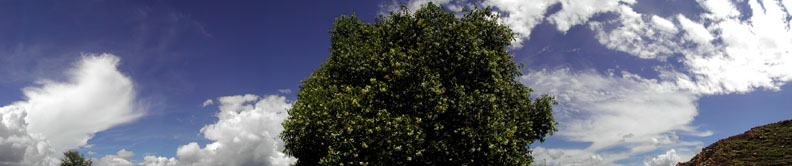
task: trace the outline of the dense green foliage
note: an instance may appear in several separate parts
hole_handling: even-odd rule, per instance
[[[775,165],[792,165],[792,119],[753,128],[745,133],[737,135],[724,139],[718,141],[705,148],[688,162],[679,165]]]
[[[298,165],[528,165],[532,160],[528,146],[535,140],[544,141],[545,136],[556,131],[552,111],[555,100],[547,95],[532,100],[528,94],[533,91],[516,80],[521,73],[506,49],[514,37],[509,27],[496,23],[498,16],[493,14],[489,8],[466,10],[458,17],[442,8],[430,3],[413,13],[408,11],[393,13],[388,17],[381,17],[373,24],[365,23],[354,16],[340,16],[334,23],[335,27],[330,32],[331,43],[330,56],[311,76],[302,82],[296,103],[288,112],[290,116],[283,124],[285,129],[281,135],[286,145],[285,152],[298,158]]]
[[[93,162],[90,158],[86,160],[84,156],[80,154],[76,151],[66,151],[68,152],[64,152],[64,156],[61,160],[61,162],[60,166],[91,166]]]

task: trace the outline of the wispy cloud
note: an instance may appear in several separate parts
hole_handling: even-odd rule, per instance
[[[206,107],[210,105],[213,105],[214,103],[215,102],[211,99],[208,99],[204,101],[202,105],[202,107]]]
[[[289,94],[293,91],[290,89],[278,89],[277,91],[280,93],[285,94]]]
[[[560,127],[557,135],[569,141],[593,143],[585,149],[546,149],[533,152],[536,158],[557,163],[582,162],[589,163],[597,159],[601,159],[603,164],[611,163],[628,157],[632,155],[649,152],[666,145],[680,143],[674,130],[686,130],[696,133],[695,127],[689,125],[697,114],[695,102],[699,99],[695,94],[681,91],[672,85],[645,78],[629,73],[610,73],[605,76],[592,70],[575,72],[570,71],[567,67],[555,70],[548,70],[532,71],[521,77],[521,82],[542,94],[546,93],[555,95],[561,104],[555,110],[555,116],[560,122]],[[602,153],[599,151],[616,147],[627,149],[623,152]],[[540,153],[553,151],[561,157],[546,155]],[[695,145],[698,143],[690,142]]]
[[[88,144],[80,146],[80,148],[87,149],[93,148],[94,144]]]

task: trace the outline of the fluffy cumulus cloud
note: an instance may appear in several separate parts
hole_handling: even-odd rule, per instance
[[[762,4],[756,1],[749,1],[749,6],[753,9],[750,18],[744,21],[731,17],[724,19],[717,14],[710,16],[705,16],[705,20],[714,21],[706,27],[708,31],[719,32],[716,39],[720,40],[724,43],[716,45],[715,49],[695,50],[685,53],[684,63],[690,68],[690,78],[683,78],[679,82],[694,82],[693,88],[704,89],[704,93],[748,92],[758,88],[764,88],[777,90],[781,86],[792,79],[792,57],[790,53],[792,49],[792,32],[790,31],[788,19],[790,15],[782,4],[772,1],[768,1]]]
[[[754,0],[744,4],[751,8],[750,13],[739,13],[732,1],[718,0],[699,1],[705,13],[699,16],[699,22],[680,14],[673,17],[665,18],[650,14],[634,13],[628,5],[623,5],[619,19],[592,24],[592,29],[598,33],[597,37],[602,44],[610,48],[648,59],[652,59],[672,57],[683,63],[674,70],[660,70],[664,79],[690,91],[705,95],[750,92],[760,88],[775,90],[792,79],[792,36],[788,19],[790,15],[785,4],[774,1],[761,2]],[[602,29],[604,23],[619,26],[612,30]],[[751,16],[742,21],[740,15]]]
[[[249,95],[229,96],[218,98],[220,112],[217,114],[218,122],[206,126],[200,130],[206,138],[215,142],[206,145],[202,148],[195,142],[180,146],[177,151],[180,164],[189,165],[288,165],[297,161],[283,153],[283,143],[279,136],[283,128],[280,123],[288,117],[287,110],[292,105],[287,103],[285,97],[279,96],[269,96],[263,97],[247,94]]]
[[[178,160],[174,158],[170,158],[154,156],[145,156],[144,158],[144,162],[140,163],[139,162],[139,166],[177,166],[178,164]]]
[[[249,94],[243,95],[221,97],[216,100],[220,111],[216,115],[218,119],[216,123],[205,126],[201,129],[201,133],[209,140],[214,141],[202,147],[196,141],[178,147],[176,154],[178,159],[174,157],[170,158],[157,156],[145,156],[143,162],[136,163],[129,160],[135,154],[123,149],[115,155],[108,155],[102,158],[99,163],[100,166],[178,166],[183,165],[216,166],[262,165],[283,166],[295,163],[296,159],[283,153],[284,144],[279,135],[283,128],[280,123],[289,117],[287,111],[292,105],[287,102],[285,97],[275,95],[263,97]],[[213,100],[209,99],[203,105],[211,105],[206,103]]]
[[[97,164],[99,165],[97,166],[131,166],[136,165],[130,161],[129,158],[135,155],[134,152],[128,151],[127,152],[124,148],[116,153],[116,155],[107,155],[99,160]]]
[[[94,133],[108,129],[114,126],[132,121],[142,116],[142,111],[136,106],[140,105],[135,100],[136,95],[133,83],[130,78],[118,71],[116,67],[120,61],[118,57],[108,54],[100,55],[86,55],[71,69],[67,71],[68,80],[62,82],[47,80],[41,80],[39,86],[29,87],[22,89],[28,101],[17,103],[29,113],[26,119],[29,124],[27,128],[32,133],[41,133],[49,140],[56,151],[63,151],[85,145]]]
[[[548,22],[556,25],[557,29],[564,33],[574,26],[586,23],[588,19],[598,13],[609,12],[614,11],[619,9],[620,4],[634,4],[635,0],[550,0],[528,1],[500,0],[485,0],[482,4],[496,8],[503,15],[501,21],[503,24],[512,28],[516,34],[517,39],[512,44],[517,48],[522,47],[522,40],[529,40],[532,29],[536,26],[544,22]],[[557,11],[549,11],[555,5],[560,5],[561,9]]]
[[[671,149],[664,154],[658,155],[657,157],[649,159],[642,164],[645,166],[673,166],[682,161],[683,161],[677,154],[675,149]]]
[[[54,150],[52,150],[48,142],[42,134],[32,134],[27,131],[27,122],[25,121],[26,113],[22,108],[11,104],[10,106],[0,107],[0,137],[0,165],[53,165],[59,161],[53,156],[56,154]]]
[[[37,86],[29,87],[22,89],[26,99],[1,108],[0,113],[3,117],[2,121],[3,125],[0,129],[0,147],[0,162],[4,165],[49,165],[57,163],[56,158],[64,151],[86,145],[87,140],[95,133],[139,118],[142,114],[135,101],[135,93],[132,81],[116,69],[120,59],[114,55],[104,54],[100,55],[85,55],[70,69],[66,71],[67,80],[63,82],[48,80],[39,80]]]
[[[642,76],[625,72],[582,70],[576,71],[566,68],[531,69],[520,81],[541,93],[554,94],[560,101],[555,114],[560,122],[558,137],[566,141],[592,143],[588,147],[581,149],[564,149],[536,147],[533,154],[539,162],[543,161],[563,165],[612,165],[617,161],[655,152],[660,148],[677,147],[687,150],[702,143],[681,140],[679,135],[696,136],[710,136],[712,132],[699,130],[690,124],[697,114],[696,103],[701,96],[751,92],[758,89],[779,90],[781,86],[792,80],[792,33],[790,24],[792,1],[758,1],[696,0],[701,10],[688,13],[657,14],[638,12],[633,8],[641,2],[630,0],[614,1],[584,0],[580,1],[562,0],[517,1],[509,0],[482,0],[477,2],[494,8],[502,17],[500,21],[513,29],[517,36],[515,46],[518,50],[524,40],[529,40],[534,27],[541,24],[555,25],[558,31],[564,33],[577,26],[593,32],[593,38],[608,49],[624,52],[645,61],[656,61],[660,65],[651,67],[658,74]],[[651,165],[680,161],[676,151],[669,151],[644,164]],[[471,1],[439,1],[457,6]],[[590,19],[598,14],[608,14],[607,18]],[[415,0],[407,4],[426,2]],[[738,10],[738,6],[744,6],[744,10]]]

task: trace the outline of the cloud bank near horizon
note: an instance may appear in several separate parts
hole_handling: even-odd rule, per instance
[[[21,89],[27,100],[17,102],[0,108],[0,148],[0,165],[57,165],[62,152],[80,147],[91,148],[86,142],[96,133],[137,119],[144,115],[141,104],[137,102],[134,85],[131,79],[116,69],[121,59],[111,54],[85,55],[66,72],[67,80],[63,82],[48,80],[39,80],[38,85]],[[145,166],[210,165],[289,165],[297,160],[282,153],[284,146],[279,134],[283,129],[280,123],[288,117],[287,111],[291,106],[283,96],[274,95],[262,97],[249,94],[244,95],[220,97],[216,99],[219,110],[217,114],[218,121],[202,128],[200,133],[213,142],[202,147],[195,141],[175,149],[178,158],[146,155],[140,163],[130,159],[136,154],[123,148],[115,154],[109,154],[99,159],[94,159],[96,164],[102,166],[136,165]],[[204,107],[214,105],[214,100],[208,99],[200,106]]]
[[[281,124],[288,116],[287,110],[292,107],[283,96],[273,95],[262,97],[250,94],[245,95],[227,96],[217,98],[219,111],[217,114],[218,122],[204,126],[201,131],[205,138],[214,142],[202,146],[195,142],[179,146],[176,150],[176,157],[145,156],[143,162],[135,163],[128,158],[132,155],[122,155],[122,153],[131,153],[123,149],[116,155],[108,155],[101,159],[99,166],[115,166],[119,165],[130,166],[165,166],[188,165],[250,165],[283,166],[294,164],[296,159],[283,153],[284,144],[279,135],[284,130]]]

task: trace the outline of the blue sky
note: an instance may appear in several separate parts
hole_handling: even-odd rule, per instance
[[[14,124],[0,129],[24,140],[23,147],[36,147],[36,142],[48,142],[52,150],[34,150],[0,144],[0,154],[24,154],[0,159],[6,165],[38,163],[34,157],[58,157],[59,150],[76,149],[99,161],[99,165],[148,164],[205,164],[220,161],[198,161],[193,159],[207,155],[237,157],[242,162],[276,165],[293,161],[284,156],[282,160],[264,160],[260,158],[278,155],[278,140],[256,138],[233,141],[232,137],[247,132],[277,134],[279,126],[249,129],[244,115],[265,115],[276,124],[285,117],[281,113],[293,102],[300,83],[329,56],[329,30],[335,17],[352,13],[370,23],[379,15],[393,10],[399,2],[414,10],[427,0],[385,1],[276,1],[239,1],[222,3],[203,1],[87,1],[75,3],[28,1],[0,1],[0,79],[0,115],[17,118],[4,118],[3,122]],[[482,1],[440,0],[451,12],[468,7],[474,2],[493,7],[501,14],[501,22],[515,30],[518,38],[510,49],[515,61],[526,65],[520,81],[540,93],[550,93],[560,98],[555,115],[561,130],[544,143],[536,143],[531,146],[539,164],[562,165],[661,165],[689,159],[700,149],[722,138],[741,133],[753,127],[790,118],[792,67],[792,34],[789,27],[791,1],[634,1],[560,0],[512,1],[490,0]],[[276,149],[265,156],[242,156],[222,153],[238,145]],[[94,121],[74,125],[52,122],[52,118],[71,121]],[[91,126],[86,130],[61,132],[80,125]],[[79,105],[84,100],[99,104]],[[83,117],[82,113],[97,113]]]

